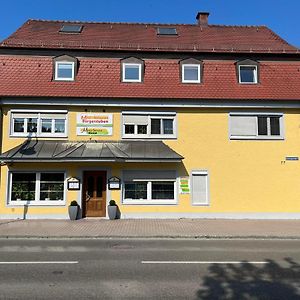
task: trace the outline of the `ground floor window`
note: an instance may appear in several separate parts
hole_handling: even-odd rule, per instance
[[[48,205],[60,203],[64,203],[65,199],[64,193],[65,189],[65,172],[10,172],[10,180],[9,203],[12,204],[28,204],[37,205],[46,204]]]
[[[154,171],[124,171],[124,179],[123,204],[176,204],[176,176],[175,171]]]

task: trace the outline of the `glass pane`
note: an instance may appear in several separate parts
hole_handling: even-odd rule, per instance
[[[93,197],[94,191],[94,178],[93,176],[89,176],[87,180],[87,192],[90,197]]]
[[[147,125],[137,125],[137,133],[140,134],[147,134]]]
[[[171,119],[163,119],[163,134],[173,134],[173,120]]]
[[[64,133],[65,131],[65,120],[61,119],[55,119],[55,133]]]
[[[151,119],[151,134],[161,134],[161,119]]]
[[[27,132],[37,132],[37,118],[28,118],[27,123]]]
[[[258,135],[266,135],[268,134],[267,127],[267,117],[265,117],[259,116],[258,119]]]
[[[23,133],[24,131],[24,119],[22,118],[15,118],[14,121],[14,132],[19,132]]]
[[[134,125],[130,125],[126,124],[125,127],[125,134],[134,134]]]
[[[52,119],[42,119],[42,126],[41,131],[44,133],[51,133],[52,127]]]
[[[184,74],[183,73],[184,79],[185,80],[194,81],[198,81],[199,79],[198,74],[199,76],[198,71],[198,67],[196,66],[184,66],[183,70]]]
[[[35,192],[36,178],[36,174],[34,173],[13,173],[12,176],[12,182],[11,199],[12,201],[19,200],[23,200],[28,201],[35,200]]]
[[[125,77],[123,77],[127,80],[140,80],[139,75],[139,66],[131,65],[126,65],[125,68],[125,75],[124,73]]]
[[[103,185],[103,178],[102,176],[98,176],[97,181],[97,197],[102,197]]]
[[[255,81],[255,77],[256,67],[240,66],[240,82],[245,83],[254,83]]]
[[[40,200],[63,200],[64,194],[64,174],[62,173],[41,173],[40,184]]]
[[[57,77],[60,79],[72,79],[73,64],[63,63],[58,63],[57,66]]]
[[[147,182],[133,182],[131,183],[125,183],[125,199],[147,199]]]
[[[174,199],[174,182],[152,182],[152,199]]]
[[[270,117],[271,134],[272,135],[280,135],[280,117]]]

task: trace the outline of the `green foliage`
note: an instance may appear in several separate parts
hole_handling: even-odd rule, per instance
[[[110,206],[117,206],[115,200],[110,200],[109,203]]]
[[[78,205],[77,201],[73,200],[72,202],[71,200],[70,206],[78,206]]]

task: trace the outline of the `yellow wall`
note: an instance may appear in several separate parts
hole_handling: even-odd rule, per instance
[[[111,175],[121,176],[121,170],[134,168],[147,169],[177,169],[179,177],[189,175],[192,169],[205,169],[209,171],[210,191],[210,206],[191,206],[190,195],[179,195],[178,205],[122,205],[120,191],[112,191],[111,197],[117,201],[123,214],[161,213],[161,215],[171,213],[177,214],[202,213],[235,213],[239,214],[248,213],[300,213],[300,186],[299,182],[300,166],[300,161],[285,161],[286,156],[300,156],[299,140],[300,136],[300,115],[298,110],[280,110],[284,115],[284,124],[285,140],[229,140],[229,112],[233,109],[177,109],[177,116],[178,138],[174,140],[164,140],[170,147],[185,158],[182,163],[169,163],[160,164],[146,163],[142,164],[132,163],[123,164],[115,163],[106,164],[102,163],[92,164],[85,163],[45,164],[15,164],[9,167],[13,169],[46,170],[62,169],[67,171],[67,176],[81,176],[82,169],[89,169],[97,167],[111,170]],[[6,205],[7,174],[8,166],[1,166],[0,215],[22,214],[23,207],[10,207]],[[10,107],[4,107],[3,112],[3,130],[2,153],[20,144],[25,139],[9,137],[9,113]],[[121,140],[121,114],[122,108],[105,108],[105,113],[113,113],[113,136],[105,137],[92,137],[92,139],[107,140]],[[86,107],[78,108],[69,108],[69,140],[87,140],[91,137],[76,136],[76,112],[85,112]],[[28,214],[35,215],[62,215],[67,213],[67,206],[61,207],[29,207]],[[67,203],[80,197],[77,191],[68,191],[67,196]],[[89,107],[87,112],[103,112],[103,108]],[[260,110],[265,113],[271,110]],[[52,109],[65,109],[52,107]]]

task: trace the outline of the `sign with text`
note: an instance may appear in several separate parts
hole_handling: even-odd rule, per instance
[[[180,194],[190,194],[190,181],[189,177],[180,177],[180,182],[179,186]]]
[[[77,135],[83,135],[94,136],[92,135],[101,136],[108,136],[112,135],[113,123],[113,118],[112,114],[87,113],[77,113],[77,125],[76,127]]]

